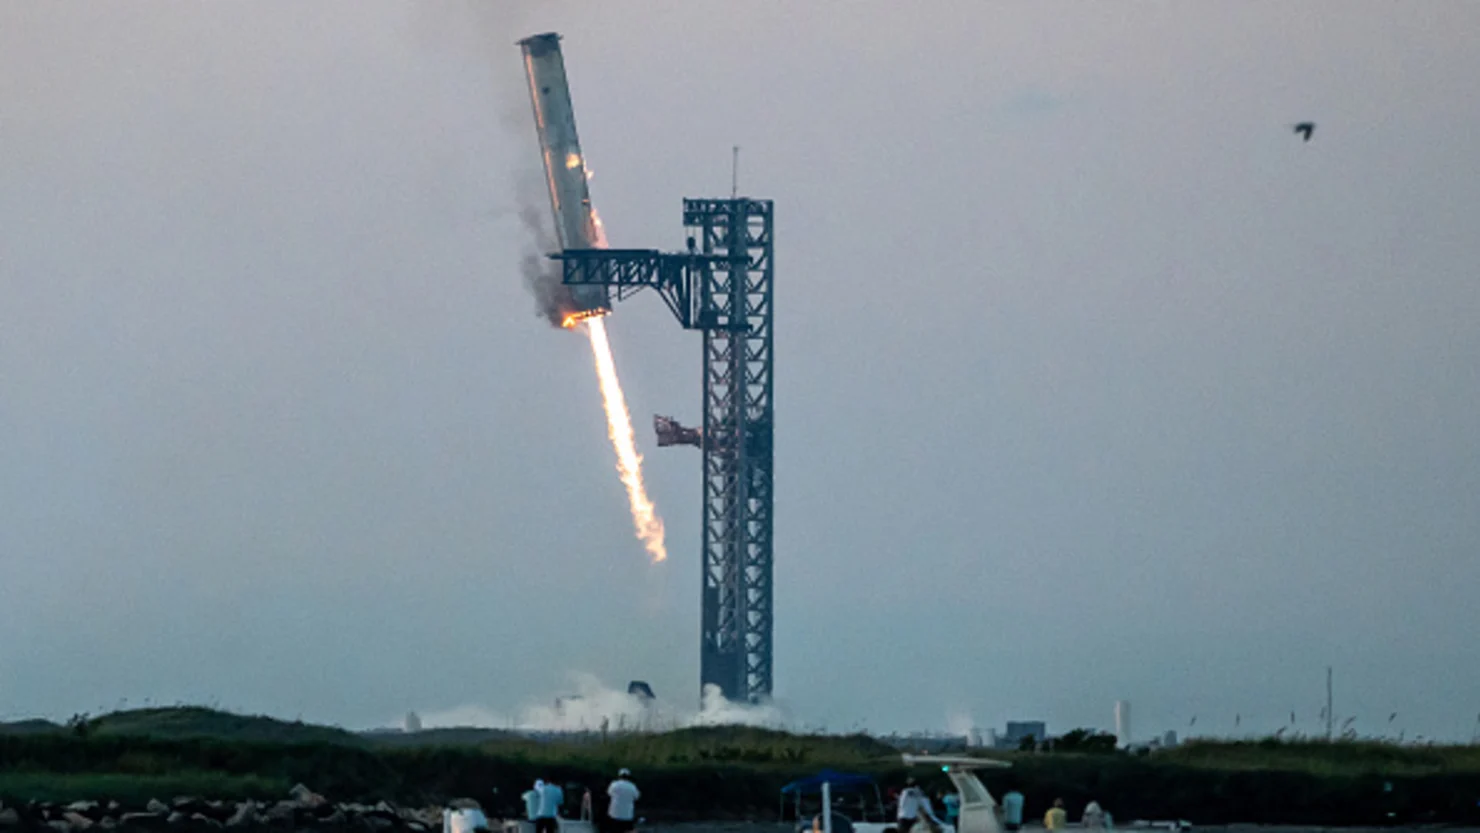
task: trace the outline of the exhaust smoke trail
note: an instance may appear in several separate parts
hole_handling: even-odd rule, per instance
[[[646,492],[641,470],[642,457],[636,450],[632,422],[618,378],[602,316],[585,320],[608,424],[608,432],[617,456],[617,471],[627,491],[637,538],[642,540],[654,564],[666,560],[663,523]]]

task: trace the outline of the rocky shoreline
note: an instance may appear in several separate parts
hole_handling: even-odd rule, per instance
[[[36,802],[19,805],[0,805],[0,833],[101,833],[105,831],[153,833],[210,833],[217,831],[321,830],[328,831],[361,831],[365,833],[441,833],[443,807],[400,807],[384,801],[372,805],[332,802],[300,784],[283,800],[275,802],[209,800],[197,797],[179,796],[168,802],[154,798],[142,807],[129,807],[115,802],[79,801],[64,805]],[[450,803],[454,807],[478,807],[477,801],[465,799]]]

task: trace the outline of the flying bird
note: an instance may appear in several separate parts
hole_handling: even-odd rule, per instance
[[[1303,136],[1303,141],[1308,142],[1311,140],[1313,132],[1316,126],[1314,122],[1303,122],[1294,125],[1294,132]]]

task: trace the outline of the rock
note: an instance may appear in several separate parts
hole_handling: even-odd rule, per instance
[[[69,810],[63,814],[63,819],[73,831],[84,831],[94,826],[94,822],[89,818],[81,813]]]
[[[65,810],[69,812],[85,815],[95,812],[100,806],[98,802],[94,801],[76,801],[66,806]]]
[[[112,830],[118,828],[118,822],[111,816],[104,816],[98,823],[99,828],[103,830]]]
[[[320,817],[319,824],[326,827],[341,827],[345,825],[347,821],[347,816],[342,809],[336,808],[333,812],[326,816]]]
[[[170,813],[166,820],[167,824],[173,827],[177,827],[182,825],[189,819],[183,813],[176,811]]]
[[[265,815],[268,820],[274,822],[293,822],[298,805],[290,801],[281,801],[266,810]]]
[[[0,809],[0,827],[15,827],[20,825],[21,821],[19,813],[13,808],[7,808]]]
[[[252,801],[247,801],[238,806],[226,821],[225,826],[231,828],[236,828],[250,826],[255,822],[257,813],[257,804]]]
[[[157,826],[162,819],[160,814],[152,812],[132,812],[125,813],[119,817],[119,825],[126,827],[146,827]]]
[[[405,827],[412,833],[426,833],[428,827],[419,821],[412,820],[405,823]]]
[[[300,805],[308,807],[316,807],[324,805],[327,801],[323,796],[315,793],[303,784],[299,783],[294,786],[289,792],[289,796]]]
[[[477,800],[469,798],[457,798],[449,802],[448,807],[452,809],[463,810],[469,810],[469,809],[482,811],[483,809],[481,805]]]
[[[364,816],[363,821],[370,830],[377,831],[382,831],[387,830],[395,826],[395,822],[378,815]]]
[[[397,825],[401,820],[400,816],[395,807],[384,801],[382,801],[368,809],[367,815],[371,817],[383,819]]]
[[[203,813],[209,808],[204,799],[198,797],[188,796],[178,796],[173,801],[173,810],[185,814],[187,817],[199,813]]]
[[[202,813],[195,813],[190,818],[191,825],[195,829],[220,829],[223,827],[222,823]]]
[[[57,819],[55,820],[47,821],[47,826],[58,833],[71,833],[71,827],[65,820]]]
[[[169,812],[169,807],[157,799],[151,799],[148,803],[146,808],[149,813],[154,814],[163,814]]]

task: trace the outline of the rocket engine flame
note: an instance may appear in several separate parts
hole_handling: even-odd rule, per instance
[[[607,248],[607,238],[600,219],[591,203],[587,181],[591,175],[578,141],[558,34],[549,33],[520,40],[555,226],[555,236],[560,249]],[[610,311],[608,288],[600,285],[564,286],[551,272],[531,285],[539,288],[551,320],[570,330],[584,321],[589,335],[611,440],[617,455],[617,469],[628,494],[635,529],[655,563],[666,559],[663,524],[646,492],[641,473],[641,456],[637,453],[630,416],[616,372],[602,317]]]
[[[665,532],[663,523],[646,492],[641,470],[642,457],[636,450],[631,419],[616,372],[602,317],[591,317],[584,320],[589,336],[608,424],[608,432],[617,456],[617,471],[627,491],[636,535],[642,540],[654,564],[666,560]]]

